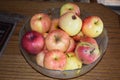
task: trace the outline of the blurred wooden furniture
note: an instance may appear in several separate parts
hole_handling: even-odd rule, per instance
[[[120,78],[120,38],[120,16],[108,8],[100,4],[94,3],[89,4],[87,3],[75,3],[78,4],[80,8],[93,15],[100,16],[103,21],[105,26],[103,26],[107,29],[109,40],[108,46],[105,54],[103,58],[94,69],[93,69],[86,74],[82,76],[72,79],[70,80],[119,80]],[[19,32],[23,25],[24,21],[20,21],[22,22],[19,22],[6,48],[4,53],[0,58],[0,80],[58,80],[46,76],[39,73],[35,70],[26,62],[24,58],[20,52],[19,47]],[[10,1],[12,0],[3,0],[5,1],[0,1],[0,11],[3,11],[7,12],[20,14],[28,16],[30,16],[34,14],[39,12],[41,10],[49,8],[58,7],[59,7],[65,3],[63,2],[58,2],[54,3],[48,2],[42,2],[30,0],[16,0]]]
[[[72,2],[83,2],[92,3],[96,2],[97,4],[97,0],[37,0],[40,1],[49,1],[54,2],[58,1],[61,2],[65,1]]]
[[[97,0],[90,0],[91,3],[97,3]]]

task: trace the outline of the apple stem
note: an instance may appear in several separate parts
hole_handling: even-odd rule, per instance
[[[43,18],[41,17],[38,19],[41,20]]]
[[[58,60],[58,58],[53,59],[56,60]]]
[[[92,54],[95,49],[94,47],[90,52]]]
[[[100,21],[98,20],[94,22],[96,23],[94,24],[96,24]]]
[[[72,10],[72,8],[69,8],[69,10]]]
[[[66,53],[67,57],[71,57],[67,54]]]
[[[54,38],[55,36],[55,41],[58,42],[60,41],[60,38],[59,37],[55,35]]]

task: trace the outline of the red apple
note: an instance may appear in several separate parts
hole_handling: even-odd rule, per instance
[[[101,17],[95,16],[90,16],[88,17],[83,20],[83,22],[82,31],[85,35],[89,37],[94,37],[92,38],[97,37],[102,33],[103,29],[103,23],[101,19],[99,18]]]
[[[56,18],[52,20],[51,27],[49,31],[50,32],[54,30],[57,30],[58,28],[58,24],[59,20],[60,19]]]
[[[76,44],[73,38],[70,37],[70,43],[68,49],[67,48],[66,53],[71,52],[73,52],[75,48]]]
[[[44,45],[44,39],[41,33],[39,33],[35,31],[28,31],[30,32],[26,32],[22,38],[21,42],[22,44],[23,49],[24,49],[28,52],[32,54],[37,54],[43,49]]]
[[[43,33],[47,32],[49,29],[51,25],[51,20],[49,16],[47,14],[43,13],[40,13],[36,14],[32,17],[30,21],[31,29],[38,32]]]
[[[44,50],[42,51],[41,52],[37,54],[36,59],[37,64],[43,67],[44,67],[44,58],[45,54],[46,54]]]
[[[55,70],[63,70],[66,64],[66,61],[67,59],[65,54],[59,50],[54,50],[47,52],[44,59],[44,64],[45,68]]]
[[[73,12],[79,16],[80,14],[80,10],[79,6],[74,3],[67,3],[63,5],[62,6],[60,9],[60,15],[62,15],[68,12]]]
[[[84,41],[80,42],[79,42],[76,47],[75,52],[77,57],[85,64],[90,64],[97,60],[99,58],[100,54],[99,48],[95,46],[96,45],[98,44],[93,45],[95,44],[93,43],[92,45],[92,42],[86,42],[88,41],[82,42]]]
[[[52,50],[57,49],[63,52],[65,52],[67,49],[69,45],[69,38],[68,34],[63,31],[59,29],[57,30],[55,30],[49,33],[45,40],[45,43],[48,50]]]
[[[62,29],[71,36],[75,36],[76,35],[80,32],[82,25],[82,19],[81,21],[80,17],[79,17],[74,13],[71,12],[67,13],[60,17],[59,22],[59,27]]]

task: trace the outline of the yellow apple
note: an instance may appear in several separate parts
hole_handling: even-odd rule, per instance
[[[69,12],[60,17],[59,23],[59,27],[62,29],[71,36],[77,35],[80,31],[82,26],[82,19],[81,21],[80,17],[78,17],[75,13]]]
[[[66,54],[67,56],[67,60],[66,65],[64,70],[70,70],[77,69],[82,67],[82,61],[79,60],[76,56],[74,52],[70,52]]]

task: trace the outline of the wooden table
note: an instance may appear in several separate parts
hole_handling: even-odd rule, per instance
[[[99,16],[101,17],[104,23],[106,30],[107,28],[109,40],[108,47],[105,54],[103,58],[97,66],[92,70],[88,73],[82,76],[72,79],[70,80],[119,80],[120,78],[120,16],[112,11],[106,7],[100,4],[92,3],[93,4],[83,3],[75,3],[77,4],[81,7],[79,8],[86,10],[88,13]],[[22,25],[23,21],[19,22],[11,38],[10,39],[8,44],[5,50],[3,55],[0,58],[0,80],[55,80],[52,78],[50,78],[43,75],[39,73],[35,70],[27,63],[22,55],[21,55],[18,44],[18,37],[20,29],[21,28],[23,24]],[[44,9],[56,7],[60,7],[60,6],[65,3],[60,2],[56,3],[44,2],[40,2],[39,0],[33,1],[35,0],[26,0],[22,1],[22,0],[15,1],[3,0],[5,1],[0,1],[0,11],[3,11],[12,13],[16,13],[28,16],[32,15],[39,12],[39,11]]]

